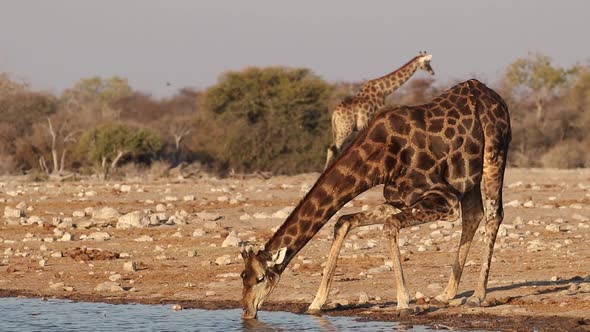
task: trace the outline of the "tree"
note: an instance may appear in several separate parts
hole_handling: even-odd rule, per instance
[[[506,80],[513,85],[514,90],[518,91],[526,95],[530,95],[536,108],[536,113],[538,121],[543,121],[545,117],[545,104],[559,93],[559,89],[565,85],[571,77],[577,70],[577,66],[567,69],[553,66],[551,58],[541,54],[532,54],[527,57],[518,59],[508,66],[506,73]]]
[[[86,155],[89,160],[96,164],[100,165],[103,177],[103,179],[107,179],[112,169],[116,168],[121,159],[128,156],[137,160],[151,161],[157,154],[160,150],[162,145],[159,137],[151,131],[144,129],[136,130],[122,124],[107,124],[92,129],[84,133],[81,138],[79,144],[79,151]]]
[[[268,67],[266,68],[249,68],[239,72],[229,72],[224,74],[216,85],[207,90],[203,97],[202,106],[204,110],[212,115],[217,131],[208,132],[209,140],[216,143],[211,154],[217,156],[219,161],[229,169],[241,172],[268,171],[283,173],[318,170],[322,167],[325,150],[329,142],[330,132],[330,120],[327,106],[332,88],[308,69],[300,68]]]
[[[81,115],[91,113],[92,117],[98,116],[105,121],[119,120],[121,110],[115,106],[117,102],[132,95],[133,93],[132,89],[129,85],[127,79],[116,76],[111,77],[105,80],[97,76],[86,78],[80,80],[71,88],[63,92],[61,98],[65,108]]]

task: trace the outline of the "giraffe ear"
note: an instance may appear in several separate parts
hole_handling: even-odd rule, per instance
[[[247,259],[247,258],[252,256],[253,254],[253,252],[251,246],[246,246],[242,245],[241,250],[241,255],[243,259]]]
[[[271,267],[277,265],[282,264],[286,256],[287,249],[286,247],[282,247],[284,248],[280,248],[276,253],[273,253],[271,260],[267,262],[268,267]]]

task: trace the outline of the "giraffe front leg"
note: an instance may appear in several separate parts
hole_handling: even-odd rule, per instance
[[[315,297],[307,311],[308,314],[319,314],[327,299],[333,280],[337,263],[337,260],[345,238],[351,230],[357,227],[384,223],[386,217],[400,211],[387,204],[383,204],[369,212],[362,212],[353,214],[345,215],[339,218],[334,227],[334,239],[330,251],[328,259],[320,285]]]
[[[346,215],[339,218],[334,228],[334,239],[330,251],[328,259],[319,288],[314,299],[308,308],[306,313],[315,315],[320,314],[322,306],[325,304],[332,283],[339,254],[346,236],[350,230],[351,220],[355,215]]]
[[[399,248],[399,237],[400,223],[396,220],[386,223],[387,229],[387,234],[390,240],[390,252],[393,263],[393,269],[396,282],[397,303],[396,310],[402,317],[411,313],[409,306],[410,297],[406,286],[401,263],[401,256]]]

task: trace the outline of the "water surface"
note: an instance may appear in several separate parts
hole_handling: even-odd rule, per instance
[[[400,326],[393,322],[358,322],[352,317],[338,317],[301,315],[283,312],[259,312],[258,321],[244,321],[240,318],[241,310],[237,309],[227,310],[206,310],[196,309],[173,311],[171,305],[112,304],[100,303],[75,302],[64,300],[48,300],[16,298],[0,298],[0,331],[123,331],[127,332],[146,331],[337,331],[393,331]],[[410,331],[429,331],[425,328],[414,326]]]

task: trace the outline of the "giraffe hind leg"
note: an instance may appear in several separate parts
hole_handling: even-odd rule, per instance
[[[458,287],[470,247],[475,233],[483,216],[483,207],[480,186],[478,185],[464,196],[461,201],[461,212],[462,226],[460,242],[448,283],[443,293],[439,294],[435,299],[445,304],[456,296]]]
[[[399,232],[401,228],[439,220],[452,221],[456,220],[459,216],[459,201],[456,196],[448,191],[442,191],[436,190],[428,193],[420,200],[413,205],[390,217],[386,223],[387,234],[390,239],[390,249],[396,283],[397,293],[397,305],[396,309],[400,314],[409,311],[409,294],[406,286],[402,268],[398,240]]]
[[[507,149],[486,149],[484,156],[483,182],[483,190],[485,205],[485,216],[486,220],[485,231],[485,241],[486,249],[483,254],[480,274],[474,294],[468,300],[467,305],[479,305],[485,298],[494,246],[499,227],[503,220],[503,214],[502,191],[504,172],[506,164],[506,153]]]

